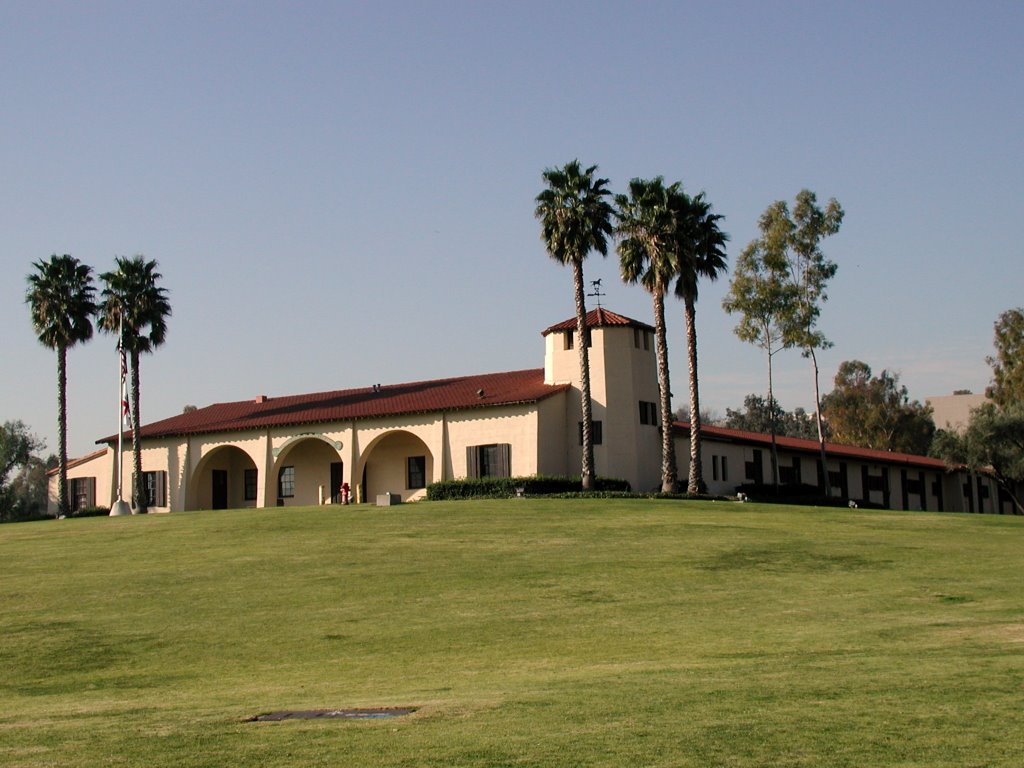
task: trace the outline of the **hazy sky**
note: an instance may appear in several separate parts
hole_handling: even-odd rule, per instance
[[[899,372],[915,399],[988,384],[993,322],[1001,311],[1024,304],[1024,261],[1018,227],[1024,217],[1024,5],[1020,2],[373,2],[6,2],[0,3],[0,232],[2,360],[0,420],[22,419],[56,451],[56,357],[35,339],[23,295],[32,261],[68,252],[102,272],[112,268],[114,256],[141,254],[158,261],[174,309],[165,346],[142,360],[143,421],[162,419],[197,404],[542,366],[542,329],[574,315],[570,272],[547,257],[533,212],[543,169],[578,157],[623,190],[631,177],[663,175],[694,193],[705,190],[731,236],[730,262],[755,235],[758,216],[775,199],[791,200],[803,186],[843,203],[847,220],[824,249],[840,266],[819,324],[836,346],[821,356],[824,392],[841,361],[854,358]],[[702,287],[697,314],[703,403],[720,414],[767,387],[763,352],[736,339],[721,303],[729,278]],[[69,453],[80,456],[116,429],[117,365],[112,339],[101,336],[69,354]],[[620,282],[615,253],[587,260],[585,278],[603,280],[606,308],[651,323],[649,294]],[[784,407],[813,407],[810,369],[796,351],[776,357],[777,391]],[[682,304],[667,302],[675,403],[685,404],[686,374]]]

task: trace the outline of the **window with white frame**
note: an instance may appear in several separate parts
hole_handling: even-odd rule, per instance
[[[407,489],[421,489],[426,487],[426,467],[425,456],[411,456],[407,458]]]
[[[281,468],[279,473],[278,490],[278,497],[282,499],[294,497],[295,491],[295,470],[294,466],[286,466]]]
[[[68,497],[72,512],[95,505],[95,499],[96,477],[81,477],[67,480]]]
[[[163,507],[167,506],[167,471],[145,471],[143,474],[143,488],[146,495],[146,505],[149,507]]]

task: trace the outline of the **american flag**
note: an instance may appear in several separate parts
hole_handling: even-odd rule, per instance
[[[128,417],[130,412],[128,400],[124,393],[126,392],[127,365],[127,361],[126,352],[122,345],[119,345],[120,357],[121,390],[122,394],[122,398],[121,402],[122,408],[122,420]]]

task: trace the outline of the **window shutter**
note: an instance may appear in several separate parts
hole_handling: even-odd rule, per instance
[[[93,507],[96,503],[95,499],[96,495],[96,477],[90,477],[86,479],[87,483],[86,490],[86,506]]]
[[[156,501],[155,506],[163,507],[167,506],[167,471],[159,471],[154,474],[156,474],[156,486],[155,493]]]
[[[498,475],[501,477],[511,477],[511,444],[498,444],[498,450],[499,470]]]
[[[479,478],[478,446],[467,446],[467,477],[472,478]]]

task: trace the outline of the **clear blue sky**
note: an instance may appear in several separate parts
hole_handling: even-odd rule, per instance
[[[0,420],[22,419],[56,450],[55,356],[36,342],[23,300],[32,261],[67,252],[105,272],[118,254],[158,259],[173,306],[166,346],[143,360],[143,420],[178,414],[185,405],[534,367],[543,363],[542,329],[573,314],[570,272],[547,258],[532,211],[543,169],[579,157],[622,190],[631,177],[660,175],[708,195],[731,237],[730,261],[755,234],[758,216],[775,199],[791,200],[803,186],[840,201],[848,214],[841,232],[825,245],[839,266],[820,325],[836,346],[821,357],[825,392],[840,361],[854,358],[899,372],[914,399],[987,385],[993,321],[1001,311],[1024,304],[1024,262],[1019,231],[1024,214],[1024,4],[1017,2],[723,2],[713,3],[411,2],[6,2],[0,5],[0,231],[2,360]],[[703,404],[720,413],[767,387],[763,353],[736,340],[720,303],[729,278],[702,288],[698,319]],[[111,339],[100,337],[69,355],[69,451],[78,456],[116,428],[116,360]],[[604,280],[607,308],[650,322],[649,296],[618,281],[617,257],[593,255],[585,277]],[[776,357],[777,388],[784,407],[813,406],[809,365],[793,351]],[[669,302],[670,360],[677,405],[686,402],[683,308]]]

